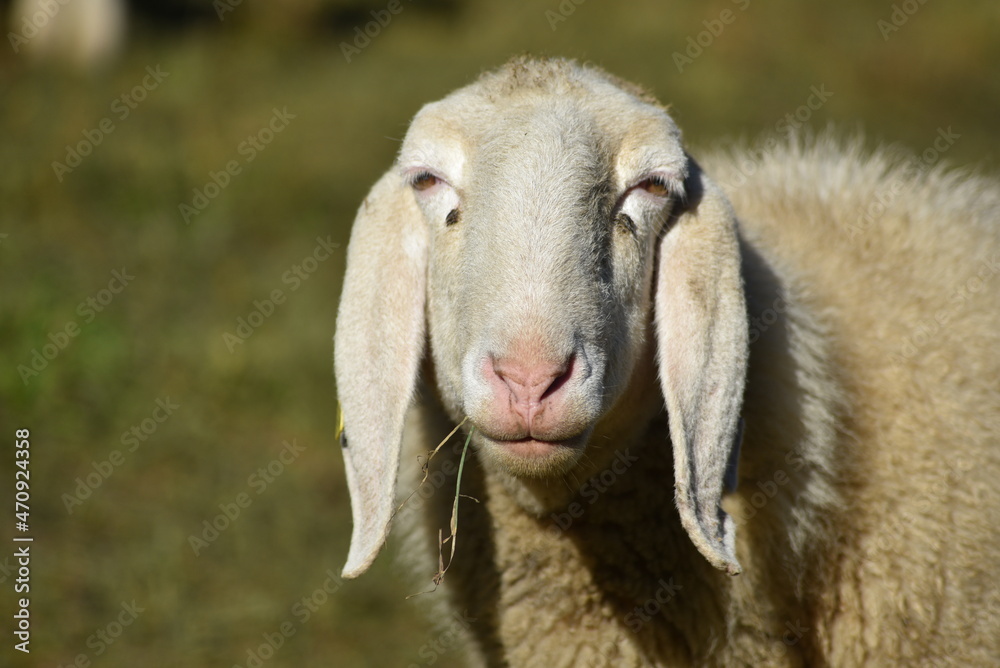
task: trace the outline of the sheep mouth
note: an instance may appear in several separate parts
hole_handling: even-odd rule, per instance
[[[546,477],[563,473],[573,467],[583,455],[589,436],[589,431],[569,438],[558,440],[545,440],[531,437],[514,439],[492,439],[484,435],[480,444],[480,452],[489,462],[515,476],[522,477]]]
[[[550,441],[532,438],[500,441],[500,445],[507,451],[516,456],[527,458],[544,458],[550,456],[561,448],[572,448],[581,446],[580,437],[563,440]]]

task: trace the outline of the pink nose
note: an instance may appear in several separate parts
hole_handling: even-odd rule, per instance
[[[508,409],[505,422],[518,423],[519,430],[534,431],[548,427],[548,423],[557,417],[546,413],[558,412],[558,408],[562,403],[562,389],[574,372],[574,355],[558,362],[540,359],[510,358],[493,359],[491,365],[488,360],[484,367],[499,406]]]

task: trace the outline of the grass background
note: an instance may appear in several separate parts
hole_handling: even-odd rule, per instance
[[[246,666],[249,651],[287,620],[296,629],[264,666],[427,666],[421,647],[439,637],[387,555],[362,579],[344,583],[305,622],[292,609],[344,564],[350,531],[349,505],[335,429],[331,339],[349,224],[367,189],[391,163],[409,119],[420,107],[520,52],[577,57],[644,85],[669,104],[694,149],[754,137],[806,102],[814,85],[834,93],[809,121],[814,128],[834,124],[848,134],[863,130],[872,144],[901,142],[920,152],[948,127],[962,136],[945,156],[951,162],[995,174],[1000,123],[1000,6],[992,0],[895,4],[916,11],[885,40],[877,22],[891,20],[893,3],[850,0],[838,3],[752,2],[570,2],[402,1],[402,10],[348,63],[340,45],[387,3],[326,3],[318,11],[301,0],[283,11],[249,0],[219,21],[209,2],[191,2],[135,20],[125,52],[110,67],[87,75],[54,67],[33,67],[5,44],[0,49],[0,420],[8,444],[0,457],[0,537],[1,665],[67,666],[81,653],[96,666]],[[11,648],[14,603],[12,566],[13,434],[18,427],[31,429],[32,653],[25,657]],[[188,225],[177,209],[232,159],[243,169]],[[51,165],[108,116],[116,126],[81,164],[59,182]],[[188,538],[243,492],[253,503],[196,557]],[[276,288],[287,300],[231,353],[223,338]],[[24,381],[17,370],[71,321],[81,331],[39,374]],[[296,118],[248,165],[237,147],[285,107]],[[170,75],[123,121],[110,106],[157,65]],[[125,461],[70,513],[63,498],[117,449]],[[76,310],[123,268],[136,277],[90,323]],[[681,72],[672,60],[726,8],[736,18]],[[327,237],[342,245],[295,290],[281,278]],[[279,456],[286,439],[305,449],[259,495],[247,478]],[[158,398],[180,406],[132,453],[121,435],[153,415]],[[144,610],[110,646],[91,641],[133,600]],[[459,665],[460,654],[451,650],[434,665]]]

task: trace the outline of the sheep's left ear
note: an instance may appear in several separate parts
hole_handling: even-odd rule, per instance
[[[695,546],[712,565],[733,575],[742,571],[735,554],[735,523],[720,507],[723,485],[738,450],[739,423],[748,354],[748,323],[741,273],[741,261],[732,208],[719,187],[705,176],[698,165],[689,158],[689,174],[684,183],[685,196],[677,205],[659,247],[655,301],[660,380],[666,402],[674,456],[676,501],[682,523]]]
[[[342,445],[354,523],[350,549],[342,575],[355,578],[369,568],[386,540],[392,515],[405,414],[413,394],[424,346],[428,232],[411,190],[397,171],[392,169],[375,184],[362,205],[354,223],[347,254],[347,265],[337,320],[334,344],[335,372],[343,422]]]

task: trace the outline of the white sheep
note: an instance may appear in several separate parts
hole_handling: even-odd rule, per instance
[[[419,111],[406,136],[396,165],[374,185],[353,226],[335,339],[335,370],[345,425],[344,455],[355,524],[344,576],[356,577],[368,568],[385,542],[396,506],[420,481],[418,461],[462,420],[473,435],[461,487],[458,517],[457,549],[443,582],[451,609],[466,615],[472,659],[488,666],[805,665],[999,665],[1000,649],[1000,197],[995,183],[880,153],[866,158],[855,144],[792,141],[695,163],[663,106],[634,86],[572,61],[519,59]],[[462,437],[431,460],[430,478],[395,519],[409,531],[403,548],[427,580],[450,555],[449,527]]]
[[[115,56],[123,44],[126,30],[126,8],[124,0],[16,0],[11,7],[9,40],[15,53],[25,53],[30,58],[64,63],[83,70],[102,65]]]

